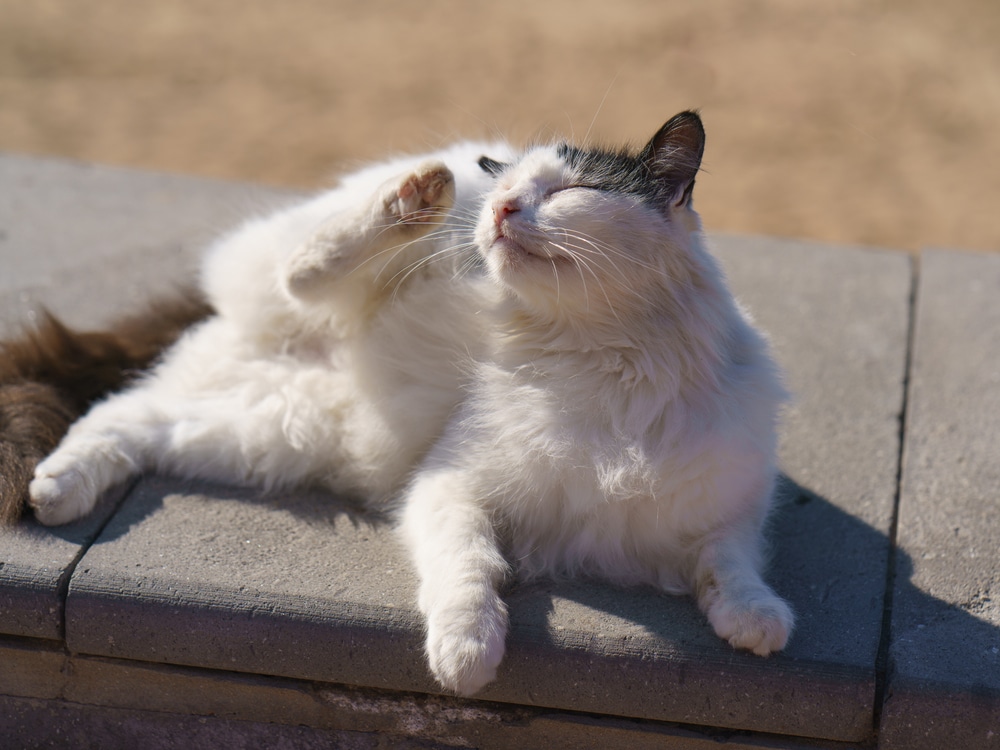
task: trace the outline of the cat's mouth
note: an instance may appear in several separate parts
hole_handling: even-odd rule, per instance
[[[497,253],[507,262],[541,261],[550,264],[555,261],[562,260],[560,256],[547,252],[545,247],[536,247],[531,244],[522,242],[498,229],[492,243],[492,250]]]

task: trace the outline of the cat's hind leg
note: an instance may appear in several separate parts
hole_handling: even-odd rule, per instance
[[[370,281],[391,276],[410,259],[406,250],[444,220],[455,199],[454,175],[442,161],[427,161],[385,182],[359,205],[339,213],[322,225],[286,257],[283,270],[285,286],[291,296],[307,301],[326,299],[338,282],[350,277],[355,286],[361,278]]]
[[[701,546],[695,569],[694,584],[699,606],[706,615],[717,635],[737,648],[749,650],[758,655],[765,656],[784,648],[794,626],[794,614],[789,606],[762,579],[761,535],[756,525],[749,521],[714,535]]]
[[[29,490],[29,502],[36,518],[45,525],[59,525],[77,520],[90,512],[103,492],[142,470],[148,464],[151,453],[160,447],[167,433],[169,417],[146,390],[139,388],[121,393],[97,405],[85,416],[73,425],[55,451],[37,465]]]

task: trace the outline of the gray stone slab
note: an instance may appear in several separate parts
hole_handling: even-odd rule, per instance
[[[789,417],[784,440],[787,502],[774,523],[775,563],[771,580],[798,610],[800,626],[786,653],[766,660],[734,652],[714,636],[691,602],[650,592],[580,584],[546,584],[516,589],[510,595],[512,626],[508,657],[495,684],[482,693],[483,699],[643,718],[844,740],[866,739],[872,730],[875,667],[896,471],[910,278],[908,257],[899,254],[724,237],[718,241],[736,286],[771,331],[799,398]],[[139,485],[77,568],[67,602],[67,640],[76,652],[416,691],[434,691],[421,655],[421,629],[414,605],[414,577],[388,526],[354,516],[328,497],[302,494],[265,498],[241,491],[150,478]]]
[[[929,251],[922,255],[917,303],[901,491],[890,653],[890,676],[882,724],[882,745],[893,748],[1000,747],[1000,456],[1000,255]]]
[[[435,688],[423,664],[419,619],[412,602],[417,581],[386,523],[360,514],[325,494],[299,493],[262,498],[256,492],[153,477],[140,483],[77,567],[67,599],[67,645],[75,652],[389,688],[431,691]]]
[[[94,327],[152,293],[160,293],[191,279],[201,247],[241,219],[289,200],[290,192],[251,185],[0,153],[0,336],[7,336],[31,319],[42,304],[80,327]]]

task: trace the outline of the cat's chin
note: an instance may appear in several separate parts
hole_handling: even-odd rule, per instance
[[[527,248],[513,239],[504,235],[500,235],[493,242],[489,252],[498,256],[500,260],[510,262],[522,262],[524,259],[541,257],[533,253]]]
[[[549,269],[549,273],[555,264],[565,262],[565,258],[536,251],[512,238],[501,234],[491,242],[487,254],[488,261],[501,278],[509,279],[525,272],[532,272],[535,266],[540,264]]]

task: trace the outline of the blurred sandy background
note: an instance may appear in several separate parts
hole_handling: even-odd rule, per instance
[[[700,108],[709,131],[708,148],[696,199],[708,228],[912,249],[930,245],[1000,251],[1000,3],[995,0],[707,0],[678,2],[615,0],[508,0],[504,3],[301,0],[261,3],[232,0],[62,0],[0,0],[0,150],[29,153],[300,187],[323,185],[338,168],[394,150],[426,149],[452,138],[504,134],[517,141],[556,135],[643,143],[667,117],[684,108]]]

